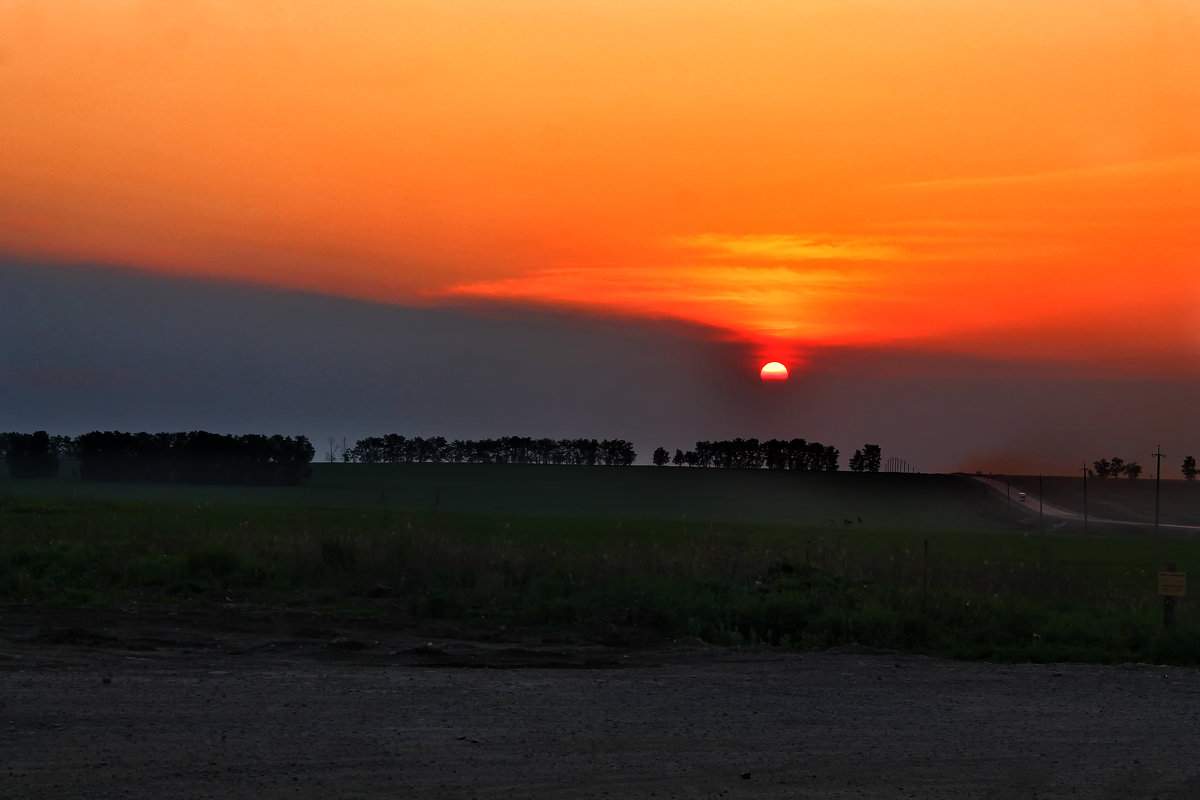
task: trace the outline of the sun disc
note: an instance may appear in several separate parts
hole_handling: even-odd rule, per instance
[[[777,361],[773,361],[764,365],[760,371],[760,378],[765,381],[784,381],[788,379],[788,371],[785,365]]]

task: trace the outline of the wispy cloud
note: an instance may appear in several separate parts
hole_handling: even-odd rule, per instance
[[[876,340],[876,322],[865,320],[852,310],[865,299],[879,298],[878,276],[873,270],[826,266],[785,264],[708,263],[646,267],[572,267],[541,270],[523,276],[456,285],[445,290],[441,296],[556,305],[653,318],[672,318],[701,323],[747,341],[803,342]]]
[[[861,343],[921,339],[971,324],[979,305],[948,301],[946,296],[974,279],[956,270],[947,275],[941,263],[973,247],[979,260],[994,257],[993,247],[966,236],[899,231],[885,235],[852,237],[816,234],[697,234],[667,238],[658,264],[565,266],[535,270],[522,275],[455,284],[431,296],[552,305],[642,317],[683,319],[721,329],[735,337],[754,342],[791,342],[803,345]]]
[[[865,238],[843,238],[809,235],[787,234],[766,234],[734,235],[705,233],[696,235],[675,237],[669,241],[675,246],[695,250],[705,257],[762,261],[857,260],[885,260],[902,258],[904,254],[901,248],[887,242]]]

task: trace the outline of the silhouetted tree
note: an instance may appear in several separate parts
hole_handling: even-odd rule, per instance
[[[267,436],[256,434],[238,436],[214,434],[203,431],[183,433],[132,433],[92,431],[75,439],[75,447],[80,463],[80,477],[85,480],[198,483],[235,485],[298,484],[310,475],[315,449],[306,437]]]
[[[629,465],[637,459],[632,443],[625,440],[565,439],[559,440],[516,436],[479,440],[455,440],[449,443],[443,436],[407,438],[395,433],[380,437],[368,437],[360,440],[352,447],[347,449],[347,460],[363,463],[393,463],[432,462],[516,464]]]
[[[556,455],[558,449],[556,440],[544,437],[538,439],[533,442],[532,449],[534,457],[534,463],[543,464],[554,464]]]
[[[787,469],[795,471],[805,471],[808,467],[807,463],[808,453],[808,444],[806,440],[802,438],[793,438],[787,442],[786,453]]]
[[[660,446],[653,451],[652,462],[655,466],[663,466],[667,464],[670,458],[668,451],[664,447]]]
[[[351,461],[370,464],[379,463],[385,461],[385,445],[383,439],[379,437],[368,437],[358,441],[349,451]]]
[[[75,439],[71,437],[63,435],[50,436],[51,450],[61,459],[70,459],[76,457]]]
[[[695,466],[727,468],[788,470],[837,471],[839,451],[835,448],[802,439],[783,440],[773,439],[762,442],[755,438],[746,439],[738,438],[732,440],[710,441],[697,441],[694,449],[685,453],[677,450],[674,463]]]
[[[740,445],[737,449],[737,458],[736,463],[739,468],[761,469],[765,462],[765,454],[758,438],[752,438],[745,440],[735,440]]]
[[[279,481],[285,485],[298,485],[311,475],[311,463],[315,453],[315,448],[305,436],[286,437],[275,435],[270,438],[276,449],[273,457],[278,465]]]
[[[103,432],[93,431],[77,437],[76,447],[80,461],[80,477],[84,480],[136,480],[132,462],[135,455],[135,439],[133,435],[116,431]]]
[[[630,466],[636,458],[636,454],[631,443],[625,440],[616,439],[601,441],[599,450],[602,462],[606,465],[617,466]]]
[[[1186,480],[1195,480],[1200,471],[1197,467],[1197,462],[1195,456],[1189,455],[1182,460],[1181,472]]]
[[[56,475],[59,467],[59,457],[49,435],[44,431],[37,431],[31,434],[12,432],[5,434],[5,457],[11,477],[22,479],[48,478]]]
[[[826,447],[818,442],[814,441],[807,444],[805,458],[806,469],[814,471],[823,471]]]
[[[769,439],[763,445],[763,453],[765,466],[769,469],[774,470],[784,470],[788,468],[788,452],[789,448],[787,442],[779,439]]]
[[[1094,474],[1101,478],[1111,477],[1116,478],[1123,475],[1133,478],[1138,478],[1144,469],[1136,461],[1126,462],[1121,457],[1114,457],[1110,459],[1101,459],[1093,462]]]
[[[383,437],[383,448],[382,461],[389,463],[397,463],[409,460],[407,456],[407,438],[394,434],[388,434]]]
[[[854,454],[849,461],[849,467],[851,471],[860,472],[879,472],[882,464],[881,446],[873,444],[867,444],[860,450],[856,450]]]

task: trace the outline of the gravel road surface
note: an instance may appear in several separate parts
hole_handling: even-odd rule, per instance
[[[0,608],[0,797],[7,798],[564,798],[1200,798],[1200,671],[1152,666],[991,665],[868,652],[789,653],[767,649],[721,649],[688,642],[606,645],[541,634],[480,635],[447,627],[311,617],[297,612],[227,609],[110,612]]]

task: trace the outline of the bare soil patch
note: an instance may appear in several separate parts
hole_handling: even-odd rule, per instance
[[[113,611],[0,607],[0,798],[113,798],[630,797],[879,798],[1190,797],[1200,795],[1200,671],[1156,666],[1002,665],[956,662],[865,651],[798,653],[761,648],[723,649],[692,642],[586,640],[573,633],[490,632],[408,619],[345,619],[293,610],[230,607]]]

